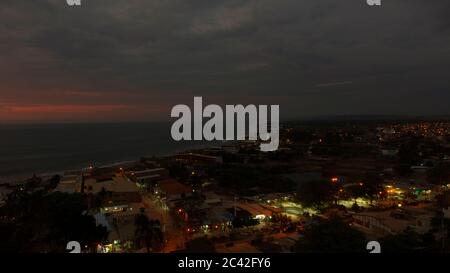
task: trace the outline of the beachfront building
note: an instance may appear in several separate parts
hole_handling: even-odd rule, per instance
[[[72,193],[81,192],[81,187],[82,175],[71,174],[69,175],[64,175],[57,186],[54,190],[54,191],[66,193]]]
[[[126,176],[129,180],[139,184],[142,185],[147,185],[165,178],[169,177],[169,173],[167,169],[163,168],[155,168],[151,169],[145,169],[145,170],[126,172]]]
[[[218,163],[222,163],[222,157],[202,154],[192,153],[182,153],[180,154],[174,155],[172,158],[176,161],[191,164],[199,164]]]
[[[84,192],[88,194],[92,194],[101,196],[102,200],[101,205],[104,212],[122,211],[127,209],[131,203],[137,203],[141,202],[141,196],[139,192],[139,188],[137,187],[136,183],[129,181],[125,178],[121,176],[113,176],[107,180],[102,179],[98,180],[94,177],[88,177],[84,179]]]

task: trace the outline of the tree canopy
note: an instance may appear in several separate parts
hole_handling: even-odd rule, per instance
[[[338,219],[334,218],[329,220],[324,221],[308,226],[305,230],[304,237],[299,240],[296,245],[296,251],[299,252],[322,253],[353,253],[366,252],[366,240],[363,233],[352,228],[347,224]]]
[[[12,194],[0,211],[1,240],[6,243],[5,250],[0,246],[0,251],[17,252],[64,252],[66,245],[69,241],[77,241],[84,246],[93,247],[98,243],[102,242],[106,239],[107,231],[105,227],[101,226],[97,226],[94,218],[86,214],[86,206],[80,193],[72,194],[57,192],[49,194],[43,191],[38,191],[33,193],[21,192]]]
[[[305,206],[310,207],[314,207],[318,208],[322,207],[325,203],[330,202],[333,200],[337,191],[337,187],[328,181],[326,180],[313,180],[301,184],[297,193],[297,200]]]

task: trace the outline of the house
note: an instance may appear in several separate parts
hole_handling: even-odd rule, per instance
[[[146,184],[158,181],[169,176],[169,173],[167,169],[163,168],[155,168],[151,169],[147,169],[139,171],[130,172],[125,175],[132,181],[141,184]]]
[[[173,202],[191,196],[193,192],[193,189],[189,186],[181,183],[174,179],[170,178],[167,178],[157,182],[157,188],[160,192],[159,194],[163,195],[165,198],[167,203],[168,202]]]
[[[81,175],[64,175],[57,186],[54,190],[55,191],[66,193],[71,193],[80,192],[81,190]]]

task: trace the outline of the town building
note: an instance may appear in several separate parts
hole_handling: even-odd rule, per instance
[[[423,234],[431,230],[431,221],[435,214],[434,209],[425,205],[421,206],[402,207],[398,209],[394,209],[382,211],[371,211],[352,214],[353,220],[353,226],[359,229],[368,235],[368,237],[375,238],[379,238],[388,235],[397,234],[409,228],[419,233]]]
[[[60,180],[60,181],[54,191],[66,193],[72,193],[81,192],[81,186],[82,176],[80,175],[64,175]]]

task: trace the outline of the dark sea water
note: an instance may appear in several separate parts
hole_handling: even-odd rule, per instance
[[[86,167],[92,164],[96,165],[109,164],[116,162],[139,159],[140,156],[165,155],[196,147],[208,145],[208,143],[188,141],[177,142],[172,139],[170,133],[171,123],[123,123],[119,124],[57,124],[35,125],[0,125],[0,177],[4,177],[20,175],[30,175],[34,173],[45,173]]]

